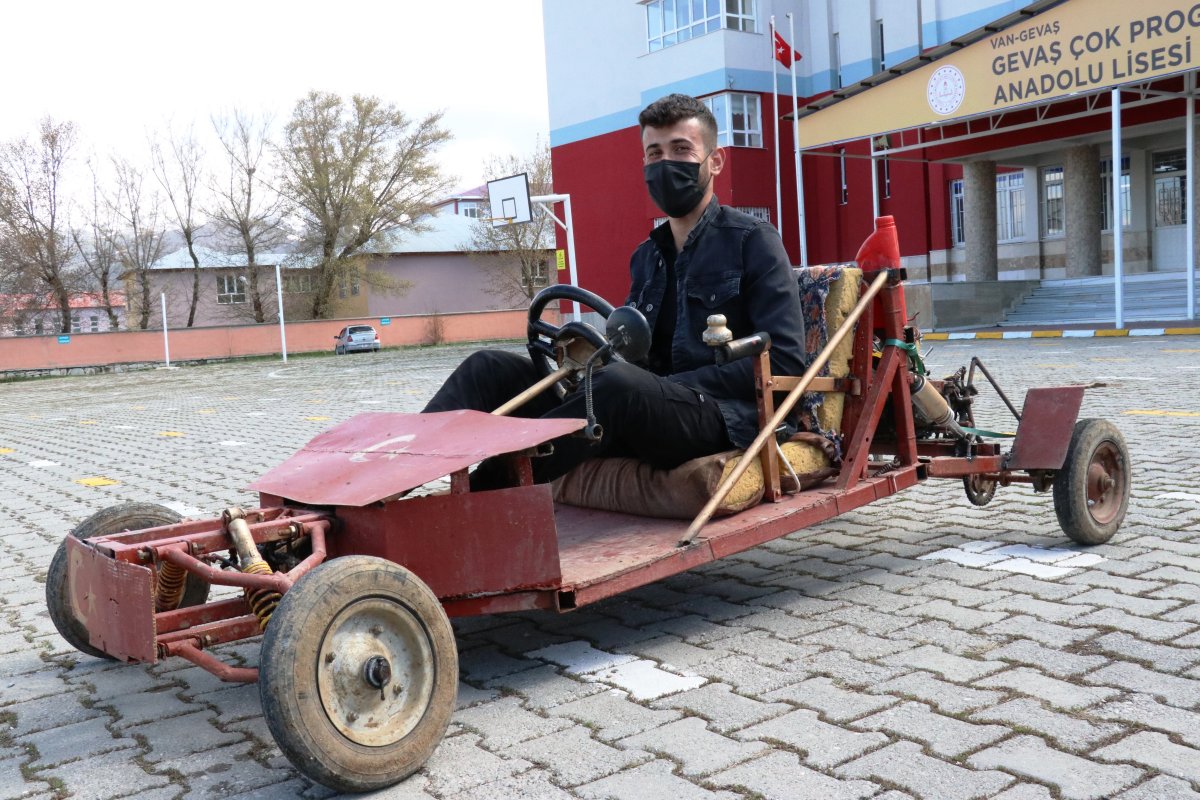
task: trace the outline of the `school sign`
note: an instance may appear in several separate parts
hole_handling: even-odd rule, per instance
[[[798,139],[805,149],[891,132],[966,119],[1154,79],[1195,68],[1200,49],[1200,2],[1182,4],[1168,0],[1071,0],[879,85],[800,117]]]

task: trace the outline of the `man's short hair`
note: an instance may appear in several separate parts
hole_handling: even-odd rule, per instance
[[[638,118],[641,132],[647,127],[662,128],[670,127],[682,121],[693,118],[699,120],[703,133],[704,145],[711,151],[717,147],[718,126],[714,116],[704,103],[689,95],[673,93],[655,101],[642,110]]]

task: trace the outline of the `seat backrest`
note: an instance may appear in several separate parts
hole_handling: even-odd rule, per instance
[[[855,265],[824,265],[794,269],[798,282],[806,335],[806,349],[810,357],[816,355],[826,344],[830,335],[835,332],[850,314],[860,298],[862,271]],[[806,426],[811,430],[814,424],[822,432],[840,432],[845,399],[842,393],[810,393],[801,404]],[[849,376],[853,349],[853,335],[845,337],[834,351],[826,367],[821,374],[833,377],[845,377]]]

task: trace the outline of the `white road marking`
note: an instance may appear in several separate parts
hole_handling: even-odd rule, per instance
[[[615,685],[625,690],[636,700],[650,700],[699,687],[707,682],[706,678],[695,675],[684,676],[665,671],[649,660],[637,660],[606,669],[601,672],[593,672],[587,679]]]
[[[1183,500],[1196,503],[1200,503],[1200,494],[1187,493],[1183,492],[1169,492],[1154,496],[1154,500]]]
[[[186,518],[194,518],[202,515],[203,511],[199,508],[177,501],[168,501],[160,504],[172,510]]]
[[[967,542],[957,547],[947,548],[920,556],[919,560],[949,561],[965,567],[972,567],[1023,574],[1045,579],[1057,578],[1071,573],[1076,569],[1095,565],[1103,561],[1104,557],[1094,554],[1059,548],[1042,548],[1019,544],[1008,544],[992,541]]]
[[[46,460],[37,460],[28,462],[28,466],[38,468],[53,467],[62,466],[57,462]]]
[[[568,673],[585,674],[612,668],[636,660],[635,656],[627,654],[612,654],[597,649],[583,641],[573,641],[548,646],[525,654],[530,657],[536,658],[556,664],[564,668]]]

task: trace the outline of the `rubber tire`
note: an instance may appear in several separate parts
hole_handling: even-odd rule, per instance
[[[53,555],[48,571],[46,583],[46,599],[49,616],[60,635],[77,650],[86,654],[105,659],[113,659],[110,655],[91,645],[86,627],[76,616],[71,608],[67,576],[68,557],[64,540]],[[183,517],[176,512],[159,504],[128,502],[103,509],[80,523],[69,535],[82,540],[118,533],[127,530],[138,530],[179,522]],[[184,592],[180,607],[199,605],[207,601],[210,584],[189,573],[186,580]]]
[[[965,475],[963,479],[964,491],[969,502],[978,507],[987,506],[994,498],[998,485],[997,481],[985,481],[981,480],[982,486],[976,486],[974,479],[979,477],[976,475]]]
[[[458,656],[453,630],[442,606],[431,590],[409,570],[388,560],[370,556],[344,556],[317,566],[285,593],[268,626],[262,642],[259,672],[259,690],[265,720],[278,746],[296,768],[310,779],[341,792],[363,792],[396,784],[422,767],[442,740],[455,707],[458,683]],[[429,701],[414,728],[396,742],[382,746],[365,746],[351,741],[331,723],[323,707],[316,678],[320,651],[329,627],[341,611],[360,599],[391,598],[412,612],[424,627],[433,655],[433,686]]]
[[[1056,473],[1053,484],[1054,507],[1062,530],[1072,541],[1087,545],[1101,544],[1108,541],[1118,530],[1127,510],[1131,483],[1130,459],[1127,446],[1119,430],[1105,419],[1083,419],[1076,423],[1063,467]],[[1088,506],[1088,473],[1091,462],[1098,449],[1107,442],[1115,449],[1123,467],[1116,487],[1120,492],[1120,505],[1112,518],[1102,524],[1094,518]]]

